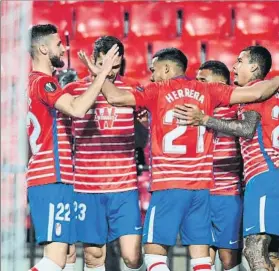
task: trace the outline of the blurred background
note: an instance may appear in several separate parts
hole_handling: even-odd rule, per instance
[[[52,23],[58,27],[62,40],[68,47],[65,57],[66,65],[57,75],[61,76],[66,73],[74,73],[71,80],[87,76],[87,71],[78,60],[77,53],[81,48],[91,55],[93,42],[102,35],[112,35],[118,37],[125,45],[125,77],[130,77],[144,84],[150,82],[149,66],[154,52],[166,47],[177,47],[187,55],[189,61],[187,73],[188,78],[194,78],[198,67],[207,60],[221,60],[231,69],[241,49],[250,45],[260,44],[268,48],[272,54],[273,62],[269,78],[279,74],[279,1],[140,1],[20,1],[2,0],[1,5],[1,173],[1,270],[26,270],[41,258],[43,250],[35,245],[34,234],[28,211],[24,173],[27,161],[26,126],[25,118],[26,102],[25,92],[28,73],[30,69],[30,60],[26,49],[28,44],[27,31],[32,24]],[[143,219],[149,201],[148,186],[150,178],[149,169],[149,142],[146,147],[141,141],[137,149],[136,156],[138,167],[140,198]],[[181,246],[178,239],[177,246],[170,250],[170,270],[190,270],[187,250]],[[107,270],[120,271],[119,253],[117,244],[112,244],[108,252]],[[78,245],[78,256],[76,270],[83,270],[82,248]],[[244,262],[243,269],[248,268]],[[222,268],[219,263],[218,270]]]

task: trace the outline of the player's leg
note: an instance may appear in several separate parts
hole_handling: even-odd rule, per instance
[[[215,267],[215,260],[216,256],[217,248],[213,247],[210,247],[210,251],[208,252],[210,252],[211,264],[212,264],[211,267],[211,271],[215,271],[216,270]]]
[[[274,267],[274,269],[275,271],[279,271],[279,236],[272,236],[272,239],[269,248],[269,257]]]
[[[106,248],[106,245],[101,245],[85,244],[84,247],[84,252],[85,266],[84,270],[87,271],[105,271]]]
[[[232,196],[214,195],[210,195],[210,204],[211,212],[215,215],[211,215],[212,221],[212,236],[214,247],[218,248],[219,256],[223,266],[225,270],[229,270],[233,269],[234,271],[239,270],[239,266],[241,261],[242,239],[241,231],[242,217],[242,206],[243,206],[241,197],[238,195]]]
[[[184,219],[181,226],[181,240],[183,245],[189,245],[189,252],[191,259],[191,265],[194,270],[211,270],[211,259],[209,253],[209,245],[211,241],[211,233],[210,204],[210,196],[208,190],[192,190],[193,196],[191,202],[188,206],[189,206],[187,212],[185,212]]]
[[[63,267],[63,271],[74,271],[75,269],[76,256],[76,252],[75,245],[70,245],[68,249],[67,259],[66,260],[66,264],[64,268]]]
[[[104,262],[105,262],[106,251],[107,233],[108,233],[107,228],[108,226],[106,216],[106,194],[91,193],[76,193],[76,201],[75,205],[76,209],[76,217],[77,239],[80,243],[81,241],[84,245],[84,252],[85,266],[84,270],[105,270]]]
[[[247,183],[244,200],[244,229],[245,243],[244,254],[252,270],[273,270],[273,266],[268,256],[268,249],[271,239],[270,235],[279,235],[279,220],[273,218],[279,216],[279,197],[279,185],[278,181],[279,177],[279,170],[274,170],[258,175]]]
[[[142,228],[139,205],[139,198],[137,189],[130,191],[113,193],[109,193],[108,196],[109,199],[107,213],[109,228],[108,238],[108,242],[115,241],[113,240],[119,239],[121,255],[124,261],[125,270],[145,270],[145,266],[143,265],[141,240],[142,234]]]
[[[167,256],[168,248],[175,245],[177,237],[185,212],[185,206],[189,206],[191,202],[192,191],[179,189],[172,189],[170,190],[156,191],[152,193],[150,204],[145,218],[143,235],[143,239],[145,255],[145,262],[148,271],[168,271],[169,269],[167,265]]]
[[[73,188],[71,185],[61,184],[50,184],[46,185],[38,186],[28,188],[28,195],[32,220],[35,228],[36,239],[39,244],[44,244],[44,257],[32,270],[45,271],[61,271],[65,266],[67,258],[68,244],[75,243],[76,239],[75,232],[73,232],[73,227],[75,227],[75,217],[73,205]]]

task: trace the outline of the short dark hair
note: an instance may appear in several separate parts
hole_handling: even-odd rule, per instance
[[[120,40],[115,37],[111,36],[103,36],[101,37],[95,41],[93,53],[95,60],[99,57],[100,53],[107,54],[107,52],[111,49],[114,44],[117,44],[119,48],[118,52],[119,56],[123,56],[124,54],[124,46]]]
[[[214,75],[218,75],[223,76],[226,81],[226,84],[230,84],[230,72],[227,66],[222,62],[220,61],[210,60],[205,62],[200,66],[199,70],[203,70],[207,69],[211,71]]]
[[[153,55],[153,59],[157,57],[159,62],[160,61],[169,60],[174,62],[185,72],[187,68],[188,61],[186,56],[185,56],[183,52],[176,48],[166,48],[160,50]]]
[[[56,26],[51,24],[45,24],[43,25],[34,25],[29,31],[30,42],[29,51],[32,58],[34,57],[34,45],[41,39],[47,36],[52,34],[56,34],[58,32]]]
[[[250,56],[249,63],[257,63],[259,66],[259,74],[257,75],[258,79],[264,79],[270,70],[271,68],[272,62],[272,58],[270,52],[265,47],[257,45],[258,46],[250,46],[246,48],[243,50],[241,51],[248,52],[249,52]]]

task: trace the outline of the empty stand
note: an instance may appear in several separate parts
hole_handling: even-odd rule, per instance
[[[127,13],[128,28],[129,28],[128,36],[133,35],[137,37],[149,37],[150,39],[161,38],[173,38],[177,36],[177,27],[176,23],[177,15],[177,10],[176,6],[172,3],[160,2],[155,3],[141,2],[132,2],[123,4]]]
[[[182,4],[180,8],[182,12],[182,35],[187,37],[198,38],[215,38],[213,39],[228,37],[232,34],[232,23],[231,18],[232,12],[231,5],[226,3],[218,2],[211,2],[207,3],[203,2],[189,2]],[[178,8],[180,6],[177,4]]]
[[[234,3],[235,17],[235,32],[236,36],[249,36],[250,38],[254,38],[269,39],[278,40],[279,36],[279,1],[267,1],[265,2],[253,2],[255,3],[247,2]]]
[[[228,40],[209,40],[206,44],[206,60],[218,60],[223,62],[224,63],[228,66],[229,70],[232,70],[233,65],[236,61],[239,54],[240,54],[241,50],[247,47],[256,44],[252,41],[248,40],[244,41],[234,39],[230,39]]]
[[[125,59],[126,63],[125,68],[125,76],[132,77],[136,79],[144,77],[146,77],[148,70],[148,45],[146,41],[138,39],[134,40],[135,39],[130,39],[123,42],[125,50]]]
[[[61,5],[59,2],[35,1],[33,5],[33,14],[32,23],[35,24],[46,24],[48,23],[53,24],[57,26],[60,33],[60,34],[64,34],[65,30],[72,34],[73,30],[73,7],[70,5]]]
[[[99,37],[103,35],[110,35],[115,36],[121,38],[124,36],[124,7],[117,3],[107,2],[103,3],[97,2],[83,2],[81,3],[76,3],[75,8],[75,14],[74,18],[75,22],[77,36],[80,38],[80,36],[84,38],[93,37]]]
[[[262,40],[258,42],[260,43],[259,44],[265,47],[270,51],[272,58],[272,64],[271,71],[274,73],[276,70],[278,75],[279,67],[279,41]]]

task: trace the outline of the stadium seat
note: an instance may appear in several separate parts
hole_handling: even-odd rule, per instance
[[[229,70],[232,70],[233,65],[236,61],[238,56],[242,49],[243,49],[249,46],[254,45],[254,42],[249,40],[243,40],[229,39],[227,40],[209,40],[206,44],[206,60],[218,60],[223,62],[228,66]]]
[[[153,54],[162,49],[168,47],[174,47],[179,49],[186,55],[188,59],[188,63],[187,74],[190,77],[195,77],[196,70],[197,70],[201,63],[201,42],[197,41],[189,40],[176,39],[174,40],[166,40],[154,41],[152,44],[152,54]]]
[[[125,50],[125,63],[126,61],[125,68],[125,75],[134,79],[138,79],[145,78],[147,74],[148,70],[148,51],[147,49],[148,45],[146,41],[137,39],[136,40],[132,39],[128,39],[130,40],[124,40],[123,42]]]
[[[176,37],[176,20],[177,14],[176,7],[172,3],[160,2],[156,3],[146,2],[138,2],[123,3],[126,12],[128,12],[129,31],[128,36],[133,35],[137,37],[149,37],[150,39],[163,38],[172,38]]]
[[[79,59],[77,54],[79,50],[83,50],[88,54],[86,55],[91,56],[93,51],[93,44],[95,40],[95,39],[90,38],[92,39],[87,38],[89,39],[76,40],[72,40],[70,43],[70,50],[71,68],[75,69],[77,71],[79,78],[82,78],[88,75],[88,71],[86,67],[83,65]],[[65,63],[67,63],[67,52],[65,55]]]
[[[188,37],[200,39],[201,38],[209,38],[216,39],[222,37],[229,37],[231,34],[231,5],[220,2],[212,2],[206,3],[200,1],[198,5],[197,2],[187,2],[187,4],[184,3],[181,8],[182,12],[183,31],[182,34],[183,37]]]
[[[279,1],[269,1],[265,2],[264,1],[251,3],[252,2],[242,2],[234,4],[235,16],[235,33],[237,37],[245,36],[249,36],[250,38],[269,39],[278,40],[279,36]]]
[[[271,71],[277,73],[279,72],[279,41],[262,40],[258,42],[260,43],[259,44],[267,48],[270,52],[272,56],[272,66]]]
[[[60,2],[56,3],[52,2],[52,3],[44,1],[45,2],[39,1],[35,1],[33,5],[33,13],[32,24],[44,24],[49,23],[53,24],[57,26],[59,31],[62,35],[67,31],[70,33],[74,32],[73,31],[73,7],[71,6],[65,5],[60,5]]]
[[[94,37],[98,37],[104,35],[112,35],[117,37],[122,38],[124,34],[124,10],[122,6],[116,3],[109,3],[107,2],[103,3],[85,2],[75,4],[75,18],[76,30],[78,38],[83,37],[83,38]]]

